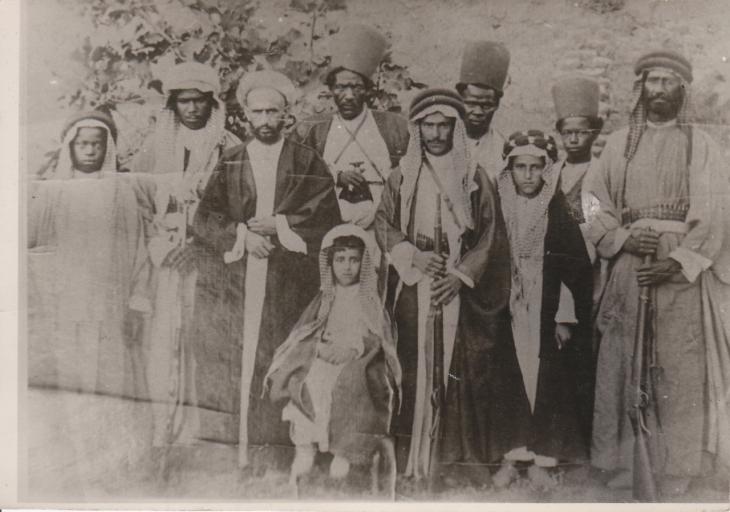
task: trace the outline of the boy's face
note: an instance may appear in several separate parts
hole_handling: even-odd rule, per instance
[[[511,172],[518,195],[531,198],[536,196],[542,188],[544,181],[542,176],[544,171],[545,165],[543,157],[528,155],[520,155],[513,158]]]
[[[359,249],[349,248],[337,249],[333,256],[332,267],[336,282],[342,286],[349,286],[358,282],[360,277],[360,271],[362,260],[362,253]]]
[[[597,131],[592,128],[590,120],[586,117],[581,116],[579,117],[569,117],[564,119],[561,124],[560,134],[569,160],[576,157],[584,156],[590,154],[592,145],[598,135]]]
[[[78,170],[87,173],[95,172],[100,170],[103,164],[106,153],[107,135],[106,131],[102,128],[96,127],[79,128],[76,136],[71,143],[71,154],[74,167]]]

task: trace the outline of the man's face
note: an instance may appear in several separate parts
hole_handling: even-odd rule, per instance
[[[367,97],[368,91],[364,78],[357,73],[343,69],[335,74],[331,88],[334,100],[340,114],[346,120],[354,119],[363,111]]]
[[[528,155],[521,155],[512,158],[512,162],[511,173],[518,195],[531,198],[536,196],[540,191],[544,183],[543,176],[545,165],[543,157]]]
[[[677,116],[683,100],[682,80],[669,70],[659,69],[653,69],[648,72],[644,84],[644,99],[648,114],[657,120],[664,121],[673,119]]]
[[[259,88],[249,91],[244,109],[246,117],[251,126],[255,138],[266,144],[272,144],[277,142],[280,138],[282,130],[285,124],[287,103],[283,95],[276,90],[271,88]]]
[[[360,278],[360,271],[362,260],[362,251],[354,248],[337,249],[333,256],[332,265],[333,274],[337,283],[342,286],[349,286],[358,282]]]
[[[478,138],[485,134],[488,129],[494,114],[498,108],[500,101],[499,94],[493,89],[469,84],[462,90],[461,94],[464,101],[465,111],[464,120],[468,136],[472,138]]]
[[[213,104],[213,100],[210,94],[206,94],[196,89],[188,89],[178,91],[175,101],[175,111],[179,120],[183,125],[192,130],[197,130],[205,127],[210,117]]]
[[[427,151],[436,156],[446,155],[452,148],[453,140],[453,135],[455,119],[444,115],[438,111],[423,118],[420,123],[420,128],[422,140]]]
[[[100,170],[103,164],[106,153],[107,139],[107,132],[103,128],[97,127],[87,127],[83,128],[79,128],[76,136],[71,143],[71,155],[73,163],[75,169],[87,173],[95,172]]]
[[[569,117],[562,120],[560,133],[569,162],[570,161],[590,154],[592,145],[598,135],[598,131],[593,129],[589,118],[582,116],[578,117]]]

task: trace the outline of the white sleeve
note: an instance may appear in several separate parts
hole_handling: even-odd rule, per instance
[[[409,242],[403,241],[394,246],[388,255],[388,259],[395,268],[404,284],[411,286],[420,281],[423,276],[422,272],[413,266],[413,258],[417,248]]]
[[[277,235],[282,245],[288,250],[292,252],[297,252],[307,254],[307,249],[306,244],[302,238],[291,230],[285,215],[281,214],[275,216]]]

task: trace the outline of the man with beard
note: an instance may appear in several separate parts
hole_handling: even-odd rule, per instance
[[[387,42],[382,35],[370,27],[362,25],[352,25],[343,28],[333,42],[333,54],[330,70],[326,76],[325,81],[333,96],[337,109],[335,113],[306,120],[299,124],[295,131],[304,143],[316,149],[326,162],[335,180],[335,187],[344,221],[355,224],[369,231],[373,243],[372,226],[374,217],[386,180],[405,152],[408,141],[407,121],[397,114],[373,110],[367,104],[374,87],[372,79],[385,54]],[[372,255],[379,266],[380,255]]]
[[[467,43],[463,54],[459,81],[456,85],[457,90],[463,99],[465,111],[464,120],[472,165],[480,165],[494,182],[503,167],[501,155],[506,138],[492,126],[493,117],[499,107],[508,73],[510,54],[502,44],[490,41],[472,41]]]
[[[461,97],[448,89],[429,89],[418,94],[411,103],[409,128],[411,135],[408,149],[398,170],[389,177],[375,221],[377,241],[390,262],[389,272],[395,274],[389,294],[395,295],[394,317],[398,335],[397,354],[403,370],[401,403],[392,428],[395,438],[398,470],[417,480],[427,475],[432,462],[430,449],[433,405],[431,401],[434,337],[429,308],[432,303],[443,306],[443,374],[445,378],[446,396],[442,418],[440,463],[443,469],[438,471],[444,484],[465,483],[483,484],[491,479],[486,464],[500,460],[505,453],[519,442],[527,416],[513,413],[514,396],[522,390],[507,312],[510,289],[509,248],[494,186],[481,167],[468,166]],[[441,255],[434,252],[435,225],[441,224],[447,248]]]
[[[193,341],[197,364],[197,388],[203,426],[213,441],[238,442],[240,467],[254,461],[253,468],[261,470],[272,464],[286,464],[291,447],[287,425],[281,421],[281,408],[262,398],[263,380],[275,350],[286,338],[302,312],[317,292],[319,286],[318,255],[322,236],[341,220],[330,176],[321,160],[312,149],[286,138],[282,132],[288,108],[295,95],[294,86],[286,76],[272,71],[260,71],[247,74],[238,86],[237,96],[251,127],[254,139],[225,153],[204,194],[194,220],[193,229],[198,257],[199,278],[196,290]],[[284,453],[267,449],[285,447]],[[237,429],[233,422],[237,415],[240,420]]]
[[[596,324],[602,337],[598,360],[593,432],[592,465],[616,473],[609,487],[631,486],[633,434],[627,413],[632,405],[631,366],[641,285],[651,287],[651,322],[658,366],[662,372],[654,394],[662,432],[651,432],[660,444],[654,470],[660,481],[662,495],[683,493],[693,477],[700,476],[707,470],[713,454],[726,463],[728,426],[726,376],[729,369],[718,364],[717,349],[727,351],[727,326],[720,309],[727,306],[727,292],[730,281],[727,214],[728,182],[718,148],[706,133],[688,122],[689,84],[692,80],[692,66],[685,57],[672,51],[660,50],[644,54],[636,63],[635,100],[628,127],[611,134],[588,188],[599,202],[598,211],[589,228],[587,237],[596,245],[600,256],[610,259],[610,274]],[[652,263],[641,262],[649,254]]]

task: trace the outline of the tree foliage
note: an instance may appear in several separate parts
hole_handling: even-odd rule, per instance
[[[339,21],[346,8],[346,0],[83,0],[61,0],[69,9],[75,9],[90,22],[90,29],[82,44],[71,57],[82,66],[83,73],[66,78],[70,88],[60,99],[71,108],[92,108],[118,113],[123,106],[147,104],[162,93],[159,78],[164,70],[180,62],[193,60],[211,65],[218,70],[221,82],[222,97],[228,108],[227,126],[241,136],[246,131],[242,111],[235,98],[235,90],[241,76],[246,72],[262,68],[271,68],[283,72],[303,90],[304,100],[295,105],[294,114],[298,118],[332,109],[328,92],[322,86],[321,79],[329,64],[328,41],[340,28]],[[399,110],[398,93],[413,86],[406,67],[386,60],[377,79],[378,86],[372,102],[376,109]]]

